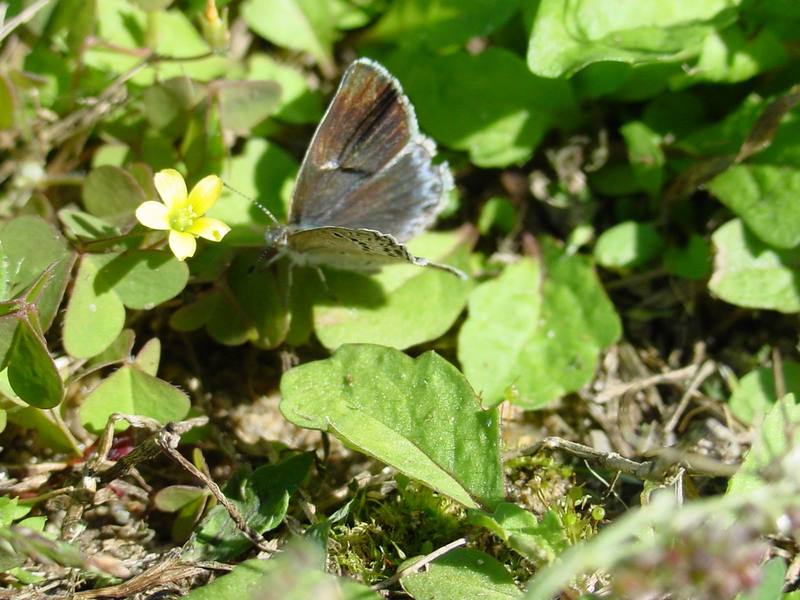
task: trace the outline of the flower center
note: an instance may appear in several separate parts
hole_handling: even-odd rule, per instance
[[[198,216],[190,205],[173,210],[170,215],[169,220],[170,228],[176,231],[184,232],[190,228],[194,223]]]

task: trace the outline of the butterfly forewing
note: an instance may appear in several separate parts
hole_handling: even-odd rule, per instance
[[[443,194],[449,183],[449,172],[443,167],[433,165],[430,160],[435,152],[434,144],[419,134],[413,109],[396,80],[382,66],[362,58],[348,69],[332,102],[310,145],[298,176],[291,212],[291,223],[297,230],[325,226],[372,229],[406,240],[430,224],[439,208]]]

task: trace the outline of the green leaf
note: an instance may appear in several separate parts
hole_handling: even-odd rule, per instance
[[[262,466],[242,479],[234,478],[225,488],[225,494],[236,504],[245,520],[253,531],[260,534],[273,529],[280,525],[287,513],[290,497],[306,477],[313,461],[313,453],[303,453],[291,457],[275,465]],[[252,543],[236,526],[223,506],[217,504],[200,524],[193,541],[187,546],[182,558],[186,560],[218,560],[223,561],[233,559],[251,547]]]
[[[780,248],[792,248],[800,245],[800,204],[796,201],[800,193],[800,171],[790,168],[765,165],[735,165],[713,179],[708,185],[709,190],[724,204],[740,217],[747,227],[767,244]]]
[[[620,2],[605,0],[588,0],[572,3],[561,0],[544,0],[531,5],[531,31],[527,56],[530,70],[543,77],[569,76],[589,64],[600,61],[615,61],[636,64],[685,60],[699,54],[706,36],[717,26],[723,26],[734,19],[739,0],[676,0],[666,3],[659,0],[627,0]]]
[[[756,432],[752,446],[739,469],[729,481],[727,494],[745,494],[761,486],[770,485],[764,476],[770,469],[775,470],[785,454],[800,443],[800,404],[797,403],[793,394],[788,395],[773,405]]]
[[[778,399],[775,383],[775,368],[758,368],[742,377],[730,397],[728,402],[731,410],[738,419],[748,424],[752,424],[767,413]],[[782,362],[782,379],[786,392],[800,396],[800,363],[786,360]]]
[[[195,486],[183,485],[173,485],[160,489],[153,498],[154,506],[159,510],[165,512],[177,512],[187,505],[210,493],[207,489]]]
[[[141,309],[148,310],[174,297],[183,290],[188,280],[189,270],[185,262],[179,261],[169,252],[153,250],[134,250],[126,253],[102,255],[106,259],[100,267],[94,280],[94,288],[99,295],[107,291],[113,291],[124,305],[132,309]]]
[[[92,431],[102,431],[112,413],[119,413],[150,417],[162,424],[183,419],[188,413],[190,406],[190,400],[183,392],[166,382],[144,372],[133,365],[125,365],[105,379],[85,397],[80,409],[80,419],[83,426]],[[120,423],[120,429],[124,429],[125,425]]]
[[[164,80],[146,88],[143,92],[144,109],[147,120],[157,129],[166,129],[177,122],[185,125],[185,121],[189,113],[205,95],[205,89],[201,87],[184,75]]]
[[[11,498],[7,496],[0,496],[0,527],[7,527],[13,523],[13,522],[23,518],[30,512],[31,508],[28,506],[19,506],[18,502],[18,498]]]
[[[120,230],[110,224],[104,220],[89,213],[75,209],[69,208],[64,208],[58,212],[59,219],[65,227],[67,234],[70,238],[85,241],[99,240],[116,236],[120,234]]]
[[[68,454],[81,457],[83,450],[62,423],[57,422],[52,410],[44,410],[32,407],[19,408],[15,407],[8,411],[8,420],[23,430],[34,430],[38,437],[37,441],[45,447],[54,452]],[[5,372],[0,372],[0,381],[2,381],[2,377]],[[4,387],[0,382],[0,389]]]
[[[501,233],[508,235],[519,222],[519,217],[516,206],[509,199],[497,196],[493,196],[486,201],[482,208],[477,223],[478,230],[483,235],[488,235],[492,230],[496,230]]]
[[[281,92],[280,98],[273,117],[282,121],[295,124],[317,123],[321,119],[322,113],[322,100],[320,92],[310,89],[307,78],[303,72],[293,66],[279,62],[267,54],[255,53],[248,58],[248,78],[254,80],[261,80],[274,81],[280,86]]]
[[[445,598],[467,598],[487,600],[511,600],[523,598],[523,593],[515,584],[513,577],[503,564],[492,556],[478,550],[463,548],[457,548],[433,561],[425,570],[407,575],[401,579],[401,586],[416,600],[437,600]]]
[[[265,574],[274,570],[273,559],[269,560],[249,559],[235,566],[229,573],[215,579],[210,583],[195,589],[185,596],[186,600],[239,600],[253,596],[253,591],[264,578]],[[278,560],[278,556],[274,560]]]
[[[286,308],[287,294],[288,264],[278,270],[252,271],[258,264],[258,253],[247,252],[237,255],[227,273],[226,285],[200,295],[195,301],[180,308],[171,316],[170,323],[176,330],[189,331],[205,326],[212,338],[222,344],[233,346],[251,342],[263,348],[275,348],[283,342],[289,329],[289,315]]]
[[[11,275],[9,271],[10,266],[8,258],[3,248],[2,242],[0,240],[0,302],[8,300],[11,298],[10,292],[11,282]]]
[[[755,589],[745,594],[738,596],[736,600],[785,600],[787,596],[783,595],[787,566],[785,561],[782,557],[778,556],[771,559],[761,566],[761,581]]]
[[[598,237],[594,250],[594,255],[598,264],[608,268],[634,268],[646,264],[659,255],[664,245],[663,240],[655,226],[649,223],[641,223],[633,221],[626,221],[616,225],[605,231]]]
[[[280,408],[285,417],[298,426],[331,432],[348,445],[381,461],[470,507],[495,504],[503,499],[503,483],[500,465],[498,415],[496,410],[481,411],[477,398],[464,377],[448,362],[430,351],[415,359],[391,348],[361,344],[341,346],[329,359],[309,363],[286,372],[281,381],[282,400]]]
[[[332,45],[335,40],[336,34],[328,2],[320,0],[245,0],[241,7],[241,14],[248,26],[256,33],[273,44],[295,50],[307,52],[318,62],[324,72],[332,73],[334,68],[332,54]]]
[[[271,81],[222,81],[214,83],[214,88],[219,105],[220,117],[222,127],[241,135],[247,135],[251,129],[272,114],[276,109],[280,100],[282,91],[279,85]]]
[[[158,338],[152,338],[141,348],[134,361],[141,370],[150,375],[155,376],[158,370],[161,353],[161,344]]]
[[[324,551],[317,545],[300,537],[291,541],[281,553],[268,560],[249,560],[239,564],[227,575],[217,578],[209,585],[194,590],[187,596],[187,600],[240,600],[244,598],[271,598],[283,600],[306,600],[310,598],[345,600],[380,600],[381,596],[364,585],[350,579],[335,576],[324,572]]]
[[[21,216],[8,221],[0,231],[0,242],[6,255],[11,284],[10,297],[16,296],[20,291],[33,283],[52,263],[68,254],[66,243],[62,236],[58,234],[52,226],[39,217],[33,216]]]
[[[111,290],[96,290],[95,281],[100,269],[114,258],[114,255],[92,255],[88,254],[83,256],[75,280],[64,318],[63,341],[66,351],[72,356],[79,358],[89,358],[105,350],[122,331],[125,318],[125,309],[119,297]]]
[[[11,129],[15,123],[15,116],[17,100],[14,86],[8,77],[0,74],[0,130]]]
[[[209,47],[188,16],[180,9],[163,10],[148,13],[127,0],[103,0],[97,3],[98,37],[115,45],[112,50],[100,44],[91,46],[81,55],[86,65],[103,72],[120,73],[127,71],[141,62],[137,52],[121,52],[119,48],[140,49],[152,41],[151,49],[158,55],[174,59],[162,62],[140,71],[132,80],[135,84],[148,85],[157,80],[163,80],[177,76],[186,76],[203,82],[220,77],[229,72],[232,66],[229,59],[216,55],[201,59],[181,61],[175,58],[200,56],[209,53]],[[143,40],[146,31],[153,40]]]
[[[787,53],[780,38],[770,29],[764,29],[751,35],[736,25],[721,31],[716,31],[709,34],[704,41],[698,62],[687,76],[693,80],[702,80],[726,83],[735,83],[749,79],[769,69],[775,68],[787,60]]]
[[[92,170],[84,181],[82,196],[87,211],[97,217],[127,217],[131,218],[136,208],[142,203],[148,199],[138,183],[132,175],[119,167],[109,166],[101,166]]]
[[[105,350],[121,332],[125,317],[124,305],[134,309],[149,309],[177,295],[187,283],[189,272],[185,263],[178,260],[168,252],[151,250],[135,250],[123,253],[108,253],[100,255],[84,255],[80,265],[73,290],[67,306],[64,322],[64,347],[70,355],[80,358],[89,358]]]
[[[402,82],[416,109],[422,129],[442,144],[452,148],[469,152],[471,161],[481,167],[500,167],[521,163],[529,159],[546,132],[553,126],[573,116],[575,106],[571,87],[564,80],[549,80],[532,75],[518,56],[502,48],[489,48],[477,55],[459,52],[433,57],[425,53],[398,53],[388,58],[387,65]]]
[[[779,250],[767,246],[746,229],[741,220],[734,219],[718,228],[711,237],[716,250],[713,273],[709,283],[709,290],[724,301],[744,307],[770,309],[786,313],[800,312],[800,274],[797,269],[800,264],[800,250]]]
[[[545,239],[542,245],[544,264],[527,257],[506,268],[499,278],[482,284],[473,291],[469,300],[469,315],[460,332],[458,342],[458,356],[467,377],[486,404],[494,405],[507,398],[526,408],[538,408],[586,384],[593,376],[599,352],[617,340],[621,333],[620,320],[596,277],[590,261],[583,257],[564,254]]]
[[[54,361],[50,355],[40,329],[35,308],[21,314],[8,355],[8,380],[13,391],[26,403],[37,408],[52,408],[60,403],[64,394],[63,382]]]
[[[329,349],[334,349],[345,343],[376,343],[403,349],[435,339],[447,332],[463,310],[472,282],[462,280],[450,273],[429,268],[402,265],[384,268],[380,274],[370,277],[357,273],[331,270],[326,272],[329,291],[322,291],[313,308],[314,330],[321,343]],[[466,229],[448,233],[434,232],[417,237],[409,245],[410,252],[436,262],[441,262],[466,270],[468,269],[469,251],[474,241],[474,235]],[[293,311],[299,310],[295,304]]]
[[[546,512],[540,520],[532,513],[514,504],[505,502],[500,504],[492,514],[472,510],[469,516],[469,522],[486,528],[500,538],[511,548],[523,556],[539,564],[552,562],[568,545],[567,535],[557,515],[552,511]]]
[[[130,359],[135,339],[135,335],[132,329],[124,329],[119,335],[105,350],[89,359],[86,364],[87,370],[95,370],[112,364],[119,363]]]
[[[665,249],[663,260],[664,268],[671,274],[688,279],[699,280],[705,279],[710,273],[712,264],[710,244],[706,239],[696,234],[692,234],[684,247],[670,245]]]
[[[626,143],[628,151],[628,157],[632,167],[635,178],[644,190],[652,197],[657,197],[661,190],[665,157],[661,148],[662,138],[642,122],[632,121],[621,127],[620,131]]]
[[[416,0],[395,0],[373,28],[367,31],[364,37],[364,42],[409,46],[421,46],[428,50],[435,50],[446,47],[462,45],[472,38],[487,36],[507,22],[518,9],[518,2],[514,0],[496,0],[489,2],[482,0],[434,0],[423,2]]]

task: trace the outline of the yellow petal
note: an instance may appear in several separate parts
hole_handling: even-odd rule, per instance
[[[155,174],[154,179],[155,186],[162,200],[168,208],[185,203],[187,199],[187,190],[185,182],[181,174],[177,171],[173,169],[164,169]]]
[[[200,217],[195,220],[193,225],[187,231],[192,234],[213,241],[218,242],[230,231],[230,227],[225,223],[217,219],[206,217]]]
[[[169,230],[168,215],[168,209],[164,204],[154,201],[147,201],[138,206],[135,212],[136,218],[141,224],[149,228],[159,230]]]
[[[178,260],[184,261],[183,260],[194,255],[196,248],[196,241],[194,236],[188,233],[184,233],[175,231],[170,231],[169,238],[169,247]]]
[[[200,180],[193,188],[189,196],[189,203],[197,215],[203,215],[215,204],[221,194],[222,186],[222,180],[218,177],[214,175],[210,175]]]

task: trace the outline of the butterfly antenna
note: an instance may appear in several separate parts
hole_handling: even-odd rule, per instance
[[[276,225],[280,224],[279,222],[272,212],[263,205],[256,200],[237,190],[228,184],[223,181],[223,186],[227,189],[252,203],[260,209],[263,213],[267,215],[270,220]]]

